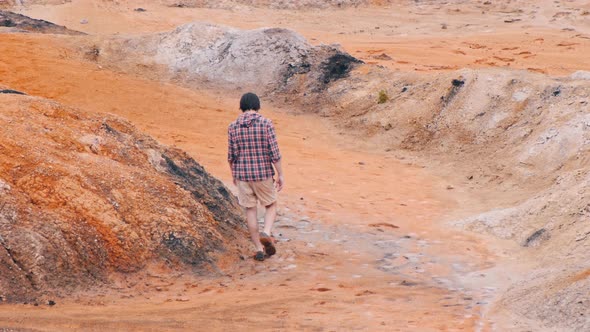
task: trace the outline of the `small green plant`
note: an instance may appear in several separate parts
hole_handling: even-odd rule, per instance
[[[378,100],[378,104],[382,104],[388,101],[389,99],[389,97],[386,91],[385,90],[381,90],[380,92],[379,90]]]

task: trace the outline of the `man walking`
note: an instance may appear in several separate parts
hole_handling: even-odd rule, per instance
[[[271,121],[258,113],[260,109],[260,101],[257,95],[250,93],[245,93],[240,100],[240,108],[242,112],[236,121],[232,122],[228,129],[228,160],[233,176],[233,182],[237,186],[239,204],[245,208],[249,232],[257,252],[254,258],[259,261],[263,261],[267,257],[274,255],[276,251],[271,234],[277,211],[277,191],[281,191],[284,185],[284,180],[281,162],[281,156],[276,138],[275,130]],[[257,201],[266,208],[263,232],[259,233],[257,218]],[[277,180],[274,179],[276,169]]]

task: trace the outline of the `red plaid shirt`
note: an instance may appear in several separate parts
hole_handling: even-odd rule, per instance
[[[281,158],[274,127],[270,120],[257,113],[249,111],[241,114],[236,121],[232,122],[228,129],[228,160],[231,164],[232,172],[235,179],[246,182],[261,181],[273,177],[275,173],[272,164],[278,162]]]

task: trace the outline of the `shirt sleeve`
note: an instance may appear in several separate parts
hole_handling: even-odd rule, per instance
[[[228,157],[227,157],[229,162],[234,162],[237,158],[237,144],[234,139],[232,135],[232,131],[230,126],[228,129]]]
[[[267,130],[267,137],[270,149],[270,154],[271,160],[274,164],[275,163],[281,160],[281,156],[276,136],[275,129],[273,124],[270,120],[268,123]]]

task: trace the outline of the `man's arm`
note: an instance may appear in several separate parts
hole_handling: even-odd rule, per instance
[[[277,190],[281,191],[285,184],[281,161],[282,157],[279,148],[274,127],[270,121],[267,131],[268,140],[270,148],[271,160],[273,164],[277,174],[278,178],[276,184]]]
[[[227,158],[230,169],[230,171],[232,174],[233,181],[234,185],[237,185],[236,180],[233,174],[233,164],[235,160],[236,156],[236,148],[233,141],[231,133],[231,128],[232,127],[228,128],[228,156]]]
[[[277,191],[281,191],[285,183],[283,173],[281,160],[279,160],[273,164],[277,173],[277,177],[276,185]]]
[[[230,171],[232,174],[232,178],[233,184],[237,186],[237,182],[235,177],[233,175],[233,161],[229,161],[228,159],[228,163],[229,165]]]

